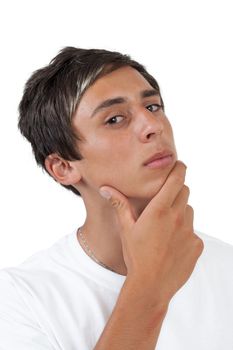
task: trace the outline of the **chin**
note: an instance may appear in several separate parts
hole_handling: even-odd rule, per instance
[[[157,195],[165,183],[170,172],[169,170],[164,176],[162,176],[154,182],[151,182],[146,185],[148,186],[138,186],[137,190],[134,191],[134,193],[132,193],[133,191],[131,193],[125,194],[128,198],[130,198],[134,201],[138,200],[139,201],[150,201],[153,197]]]
[[[155,196],[157,195],[160,190],[163,184],[161,184],[161,186],[156,186],[152,187],[150,186],[151,187],[143,190],[145,191],[142,191],[142,188],[140,192],[136,191],[132,194],[125,194],[128,198],[134,201],[146,201],[150,200]]]

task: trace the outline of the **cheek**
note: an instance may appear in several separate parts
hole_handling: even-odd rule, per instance
[[[165,118],[165,122],[166,128],[169,134],[173,137],[173,131],[172,126],[170,122],[166,116]]]
[[[85,153],[88,159],[94,164],[98,166],[105,166],[111,167],[111,165],[120,164],[127,158],[127,154],[129,150],[129,144],[127,143],[127,139],[113,135],[103,137],[99,135],[99,137],[94,137],[91,142],[86,148]]]
[[[132,155],[130,156],[124,148],[116,147],[112,146],[112,147],[105,150],[104,156],[99,154],[98,154],[96,159],[91,167],[93,171],[91,175],[93,179],[97,186],[102,185],[108,185],[112,186],[117,189],[122,190],[124,187],[124,191],[129,185],[129,179],[133,177],[135,173],[133,166],[134,165],[130,166],[130,158],[132,159]]]
[[[124,173],[124,169],[128,164],[126,152],[124,152],[125,148],[121,142],[111,140],[111,141],[96,140],[96,142],[91,141],[93,142],[87,146],[83,153],[86,159],[85,170],[85,177],[89,183],[102,184],[107,181],[108,181],[110,185],[110,181],[115,182],[119,177],[119,172]]]

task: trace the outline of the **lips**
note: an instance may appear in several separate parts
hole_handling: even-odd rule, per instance
[[[146,160],[143,165],[147,165],[152,162],[159,159],[169,156],[173,155],[172,154],[172,152],[167,150],[164,150],[164,151],[156,153]]]

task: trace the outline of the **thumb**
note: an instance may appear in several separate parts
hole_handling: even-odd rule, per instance
[[[104,186],[99,189],[99,194],[100,192],[101,196],[108,200],[111,205],[115,210],[119,221],[123,229],[127,231],[128,230],[132,227],[136,220],[135,219],[133,211],[127,197],[117,190],[113,188],[108,186]]]

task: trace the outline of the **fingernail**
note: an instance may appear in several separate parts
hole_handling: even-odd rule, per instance
[[[180,161],[185,167],[187,170],[187,165],[182,161]]]
[[[111,193],[105,190],[100,189],[99,192],[101,196],[107,199],[110,199],[111,197]]]

